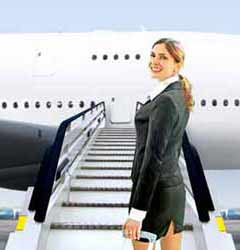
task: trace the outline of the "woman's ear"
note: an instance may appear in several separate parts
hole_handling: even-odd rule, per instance
[[[179,73],[179,71],[181,67],[180,63],[177,63],[175,66],[175,67],[173,71],[173,75],[175,75],[178,71]]]
[[[182,66],[180,62],[176,63],[176,70],[177,72],[181,69],[181,65]]]

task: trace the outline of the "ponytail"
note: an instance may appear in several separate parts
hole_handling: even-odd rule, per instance
[[[182,86],[182,88],[184,92],[184,97],[186,106],[189,111],[193,111],[194,102],[191,90],[192,90],[192,86],[188,79],[180,74],[179,75]]]

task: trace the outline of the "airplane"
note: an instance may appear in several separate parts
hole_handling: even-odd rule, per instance
[[[77,33],[4,33],[0,34],[1,73],[0,78],[0,133],[1,137],[0,144],[0,175],[1,197],[0,206],[15,204],[16,200],[11,198],[9,191],[17,192],[26,190],[28,186],[33,185],[45,150],[52,142],[61,121],[90,107],[102,101],[106,103],[107,119],[107,124],[134,126],[134,114],[137,101],[145,102],[147,94],[159,81],[150,77],[148,65],[152,43],[163,37],[169,37],[180,41],[183,45],[186,55],[184,67],[179,71],[182,75],[187,77],[192,84],[195,105],[190,117],[187,129],[190,140],[198,152],[207,178],[211,184],[211,189],[217,202],[225,208],[226,204],[233,208],[239,207],[239,201],[235,197],[240,175],[239,167],[240,157],[239,151],[240,141],[238,134],[240,123],[239,115],[240,111],[240,101],[239,91],[240,73],[238,66],[240,55],[239,45],[240,39],[239,35],[217,33],[162,31],[118,32],[101,30],[91,32]]]

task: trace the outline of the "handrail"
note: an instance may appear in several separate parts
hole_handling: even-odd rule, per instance
[[[182,147],[189,177],[196,206],[198,212],[199,220],[203,222],[208,222],[210,219],[208,211],[214,211],[215,209],[211,196],[206,179],[204,173],[200,158],[197,151],[194,147],[194,146],[190,144],[186,130],[185,129],[183,137],[182,146]]]
[[[101,102],[96,105],[84,111],[65,120],[61,123],[59,127],[54,141],[52,145],[46,150],[41,166],[35,186],[33,192],[29,207],[29,211],[36,211],[35,213],[34,220],[38,222],[44,222],[46,215],[50,198],[52,194],[56,188],[59,182],[58,180],[65,174],[72,164],[81,150],[85,145],[91,135],[105,118],[106,114],[105,103]],[[81,118],[84,120],[86,115],[90,112],[93,113],[94,109],[98,110],[98,108],[102,106],[103,106],[102,110],[95,115],[91,120],[87,120],[87,125],[86,123],[84,127],[84,122],[80,121],[75,121]],[[87,134],[85,138],[81,138],[85,134]],[[97,120],[97,124],[95,127],[93,126],[96,122]]]

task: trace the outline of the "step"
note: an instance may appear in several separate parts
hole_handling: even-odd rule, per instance
[[[99,137],[94,140],[95,143],[100,142],[108,142],[106,143],[110,142],[114,142],[119,143],[117,142],[129,143],[127,142],[131,143],[135,143],[137,141],[133,138],[134,139],[128,138],[99,138]]]
[[[98,170],[90,170],[76,169],[78,170],[74,171],[74,175],[81,175],[96,176],[123,176],[130,177],[131,171],[129,170]]]
[[[72,179],[71,183],[71,187],[97,187],[101,188],[105,187],[110,188],[119,187],[117,188],[122,188],[126,187],[127,188],[131,188],[132,186],[132,181],[130,180],[121,180],[103,179],[96,179],[98,180],[92,179]]]
[[[136,136],[136,132],[135,130],[129,131],[114,130],[116,131],[111,130],[113,131],[100,131],[97,135],[97,136],[102,135],[111,135],[126,136],[128,135],[132,136]]]
[[[46,250],[66,250],[66,246],[68,246],[68,249],[75,250],[96,250],[100,249],[109,250],[131,250],[133,249],[131,240],[129,239],[123,238],[121,230],[107,230],[109,231],[103,230],[53,230],[53,228],[50,232],[47,243],[47,247]],[[197,250],[193,234],[191,231],[184,231],[182,235],[182,250]],[[156,243],[156,250],[160,250],[160,239]]]
[[[120,192],[122,191],[131,192],[131,188],[129,187],[86,187],[72,186],[70,189],[71,192],[88,191],[96,191],[100,192],[104,191],[111,192]]]
[[[93,202],[91,203],[87,202],[89,203],[75,202],[63,202],[62,205],[62,207],[116,207],[127,208],[129,204],[127,203],[118,203],[120,202],[112,203],[109,202],[105,203],[99,203]]]
[[[126,133],[126,134],[115,132],[111,132],[107,133],[100,133],[94,138],[125,138],[136,139],[136,134],[134,133]]]
[[[98,224],[94,225],[90,225],[78,223],[52,223],[50,228],[52,229],[61,230],[120,230],[122,229],[122,225],[117,225],[113,224],[109,225],[102,225]]]
[[[69,225],[73,224],[74,225],[121,225],[128,217],[128,207],[86,207],[88,206],[82,207],[76,207],[70,206],[68,207],[64,206],[59,208],[59,212],[55,214],[52,223],[59,223],[57,224],[65,223]],[[186,226],[187,224],[186,229],[190,230],[190,228],[188,224],[190,224],[186,217],[184,223]]]
[[[135,146],[128,147],[114,146],[108,147],[110,146],[99,146],[95,147],[91,146],[90,148],[89,146],[88,152],[90,152],[94,151],[99,152],[104,151],[105,154],[105,151],[113,152],[120,151],[135,152]]]
[[[125,135],[128,134],[136,134],[136,129],[134,128],[135,129],[127,130],[118,130],[120,129],[116,130],[103,130],[98,132],[98,136],[100,134],[112,134],[110,133],[116,134],[114,133],[119,134]]]
[[[123,170],[130,170],[133,168],[129,167],[121,167],[117,166],[115,167],[111,167],[95,166],[84,166],[80,168],[77,169],[82,170],[102,170],[100,171],[105,170],[116,170],[114,171]]]
[[[107,156],[101,155],[96,155],[98,156],[92,155],[86,155],[85,159],[83,160],[90,161],[92,160],[101,162],[104,161],[113,161],[120,162],[127,161],[132,162],[134,158],[133,155],[128,156],[114,155],[110,155],[112,156],[108,155]]]
[[[134,139],[135,141],[136,137],[136,136],[131,134],[127,135],[123,134],[125,135],[111,135],[107,134],[103,135],[105,134],[101,134],[99,135],[95,138],[100,139]]]
[[[124,223],[118,224],[89,224],[73,223],[69,223],[65,222],[67,223],[52,223],[51,225],[51,229],[62,230],[122,230],[122,224]],[[189,224],[185,224],[183,230],[186,231],[193,231],[193,225]]]
[[[121,179],[119,180],[132,179],[128,176],[115,176],[117,175],[113,176],[102,176],[94,175],[96,176],[92,175],[75,175],[74,178],[77,179]]]
[[[87,224],[94,224],[92,225],[99,224],[121,224],[127,218],[128,214],[128,210],[127,208],[109,207],[60,207],[58,213],[56,213],[53,219],[53,223],[69,223],[67,222],[81,223],[82,225]]]
[[[97,146],[95,145],[102,146],[123,146],[121,147],[125,146],[123,147],[131,146],[135,146],[136,142],[135,141],[133,142],[118,142],[120,141],[116,142],[94,142],[94,141],[89,145],[92,146]]]
[[[131,126],[126,127],[128,126],[124,127],[115,127],[111,126],[111,127],[100,128],[99,131],[116,131],[114,130],[128,131],[128,130],[131,131],[135,129],[133,126],[129,127]]]
[[[108,161],[102,162],[89,162],[83,161],[79,163],[78,168],[83,167],[89,166],[90,167],[132,167],[133,162],[132,161],[128,162],[106,162]]]
[[[115,192],[114,195],[110,192],[86,191],[83,191],[79,192],[71,192],[70,195],[70,200],[71,202],[88,203],[124,203],[129,202],[130,196],[130,192],[127,191],[123,192]]]
[[[99,157],[88,157],[83,160],[86,162],[99,162],[97,163],[106,162],[119,162],[117,163],[126,162],[131,162],[129,163],[133,162],[133,157],[122,157],[122,160],[118,155],[117,157],[113,158],[115,157],[101,157],[103,158]]]
[[[111,156],[109,157],[116,156],[134,156],[134,152],[132,151],[127,152],[125,151],[126,152],[117,151],[113,152],[115,151],[110,152],[112,151],[102,152],[97,151],[95,152],[92,151],[86,154],[87,157],[92,156],[90,157],[95,156],[109,156],[107,157]]]

